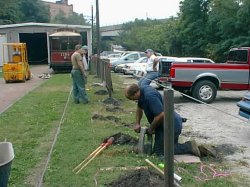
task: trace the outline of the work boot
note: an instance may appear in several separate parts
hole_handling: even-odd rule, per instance
[[[196,156],[201,157],[201,154],[197,144],[195,140],[191,141],[190,141],[192,152],[192,154]]]
[[[202,157],[203,156],[209,156],[216,157],[217,155],[217,153],[213,146],[209,145],[199,145],[198,147],[200,151]]]

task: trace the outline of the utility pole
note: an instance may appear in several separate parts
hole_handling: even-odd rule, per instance
[[[94,30],[93,32],[94,26],[94,22],[93,9],[93,5],[91,5],[91,26],[92,36],[91,40],[92,46],[92,53],[94,53],[94,49],[93,45],[94,47],[94,41],[93,43],[94,39],[93,41],[94,35]]]
[[[97,46],[97,53],[99,59],[100,56],[101,45],[100,38],[100,30],[99,15],[99,0],[96,0],[96,32]]]

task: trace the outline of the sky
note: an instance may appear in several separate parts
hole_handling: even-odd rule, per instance
[[[99,0],[99,13],[100,25],[103,26],[118,24],[124,23],[126,22],[133,21],[137,18],[140,19],[144,19],[148,18],[153,19],[160,19],[167,18],[172,16],[176,16],[179,11],[179,4],[180,0]],[[95,8],[96,0],[68,0],[69,4],[73,4],[74,12],[81,13],[88,19],[91,17],[91,5],[93,5],[94,11],[95,16]],[[57,0],[43,0],[50,2],[54,2]]]

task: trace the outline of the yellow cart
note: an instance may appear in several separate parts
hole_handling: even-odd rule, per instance
[[[3,76],[5,80],[6,83],[13,82],[25,82],[25,81],[30,79],[31,77],[30,66],[29,68],[27,53],[26,43],[3,43]]]

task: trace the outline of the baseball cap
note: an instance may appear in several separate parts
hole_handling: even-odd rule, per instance
[[[145,52],[146,53],[150,52],[151,53],[155,52],[151,49],[147,49]]]
[[[88,47],[89,46],[85,45],[81,47],[81,49],[88,50]]]

